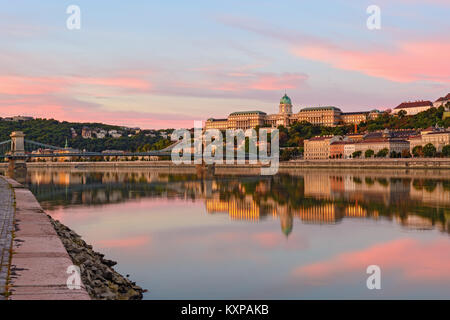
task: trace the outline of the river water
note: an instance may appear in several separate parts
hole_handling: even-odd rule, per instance
[[[29,187],[47,212],[74,230],[108,258],[118,261],[117,270],[148,290],[144,299],[341,299],[450,298],[450,171],[336,171],[315,169],[290,171],[270,177],[221,175],[210,178],[200,178],[194,174],[163,173],[153,170],[44,170],[34,169],[29,171]],[[366,283],[369,276],[366,269],[373,264],[379,267],[381,289],[369,290]]]

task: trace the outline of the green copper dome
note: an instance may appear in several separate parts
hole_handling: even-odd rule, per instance
[[[292,231],[293,227],[291,223],[290,225],[282,227],[282,231],[285,236],[288,237]]]
[[[280,103],[281,104],[292,104],[291,101],[291,100],[286,94],[281,98]]]

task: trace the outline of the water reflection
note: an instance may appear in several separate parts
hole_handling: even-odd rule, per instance
[[[159,173],[155,171],[124,171],[110,170],[91,172],[87,171],[75,172],[57,170],[51,171],[29,170],[30,188],[44,207],[51,210],[78,205],[98,205],[124,202],[135,199],[152,198],[202,201],[208,214],[227,214],[231,220],[258,221],[271,217],[279,220],[282,232],[288,237],[293,231],[294,219],[311,224],[336,224],[345,219],[386,219],[394,221],[407,228],[423,230],[436,229],[448,233],[450,229],[450,179],[443,179],[438,175],[413,175],[393,173],[371,174],[344,172],[344,173],[299,171],[267,177],[255,176],[240,177],[226,176],[217,176],[211,179],[198,179],[196,175]]]
[[[358,171],[294,170],[271,177],[219,175],[211,179],[199,179],[194,171],[181,174],[140,169],[89,170],[81,168],[69,171],[30,169],[28,173],[31,188],[47,212],[81,234],[86,241],[118,263],[117,270],[151,291],[145,294],[145,299],[228,299],[393,298],[450,298],[450,239],[449,235],[450,187],[447,171],[362,170]],[[382,290],[368,290],[366,268],[374,263],[382,268]]]

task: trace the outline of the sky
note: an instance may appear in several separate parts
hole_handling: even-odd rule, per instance
[[[276,114],[281,96],[286,92],[292,99],[294,113],[304,107],[331,105],[341,108],[344,112],[392,108],[404,101],[434,100],[450,92],[450,0],[346,0],[320,1],[285,0],[169,1],[63,0],[22,1],[0,0],[0,117],[22,115],[78,122],[98,122],[150,129],[192,127],[195,120],[205,120],[211,117],[222,118],[235,111],[258,110]],[[79,5],[81,19],[80,30],[68,30],[66,23],[70,15],[65,12],[70,5]],[[371,4],[380,7],[381,29],[369,30],[366,23],[370,15],[366,11]]]

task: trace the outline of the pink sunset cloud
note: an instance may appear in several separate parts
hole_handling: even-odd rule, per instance
[[[103,105],[105,101],[97,98],[92,91],[85,90],[85,86],[99,88],[98,95],[102,96],[102,89],[109,89],[116,90],[118,94],[148,93],[153,87],[152,83],[144,78],[145,74],[131,74],[120,76],[96,77],[64,76],[55,77],[12,75],[0,75],[0,117],[19,115],[28,115],[40,118],[51,118],[63,121],[88,122],[96,122],[100,121],[115,125],[139,126],[145,128],[192,127],[194,118],[187,116],[130,111],[110,110]],[[78,94],[91,97],[91,102],[79,101]]]
[[[229,94],[239,93],[239,96],[243,97],[249,94],[262,94],[265,92],[278,91],[282,91],[286,89],[298,89],[303,87],[308,78],[308,75],[300,72],[283,72],[279,73],[275,72],[264,72],[259,70],[265,67],[259,64],[243,64],[241,65],[209,65],[195,68],[191,68],[187,70],[193,79],[186,80],[182,78],[174,82],[169,83],[159,88],[163,90],[171,87],[175,90],[182,90],[181,93],[186,93],[183,89],[188,89],[192,93],[207,96],[216,96],[221,94],[225,97],[236,97]]]
[[[381,42],[376,49],[358,49],[359,44],[349,39],[342,39],[340,43],[346,42],[350,43],[347,47],[336,45],[329,39],[305,33],[298,30],[283,30],[281,26],[271,25],[266,21],[254,20],[226,15],[216,18],[219,22],[229,26],[257,34],[275,41],[286,43],[290,51],[296,56],[325,63],[339,69],[357,71],[370,76],[382,78],[398,82],[411,82],[419,80],[424,80],[450,83],[450,61],[447,57],[450,45],[444,33],[432,37],[425,40],[405,40],[405,36],[411,39],[417,38],[416,34],[411,34],[409,30],[390,29],[394,41],[394,49],[390,49],[389,45]],[[448,1],[442,0],[434,0],[435,4],[448,5]],[[416,3],[428,3],[422,0],[417,0]],[[401,0],[406,3],[412,1]]]
[[[250,90],[259,91],[281,91],[287,89],[295,89],[301,87],[308,78],[307,75],[299,73],[284,73],[278,74],[274,73],[252,72],[235,72],[233,71],[228,73],[217,73],[210,75],[212,83],[211,85],[204,85],[200,84],[197,86],[206,88],[213,91],[238,92],[245,92]]]
[[[139,78],[127,77],[68,77],[64,76],[58,77],[34,77],[15,75],[0,75],[0,94],[9,95],[42,95],[59,93],[77,85],[89,85],[109,87],[131,89],[142,91],[151,89],[152,85],[147,81]]]
[[[38,77],[16,76],[0,76],[0,94],[9,95],[32,95],[51,94],[61,92],[67,85],[67,81],[64,79],[48,77]]]
[[[380,266],[381,270],[394,271],[400,271],[403,277],[408,280],[425,281],[450,281],[450,275],[448,271],[450,267],[450,242],[444,239],[424,242],[408,238],[405,238],[376,245],[363,250],[344,253],[336,256],[328,260],[299,267],[293,270],[293,276],[297,278],[306,278],[311,281],[323,281],[339,277],[341,275],[357,272],[364,272],[369,265],[376,265]]]
[[[74,84],[93,85],[121,88],[140,90],[148,90],[152,88],[152,84],[147,81],[142,79],[129,77],[121,77],[101,78],[91,77],[93,78],[85,77],[70,78]]]
[[[366,75],[383,78],[393,81],[400,82],[409,82],[421,80],[425,80],[441,82],[450,82],[450,61],[447,54],[450,50],[450,43],[435,41],[423,41],[421,42],[401,42],[394,50],[380,49],[369,51],[346,49],[334,45],[316,44],[296,47],[292,50],[294,54],[300,57],[322,62],[329,64],[335,68],[360,72]]]
[[[98,106],[87,103],[77,103],[71,106],[70,102],[61,104],[43,103],[20,104],[14,103],[2,105],[0,108],[3,117],[19,115],[30,115],[39,118],[50,118],[62,121],[77,122],[103,122],[111,125],[126,126],[138,126],[142,128],[191,128],[197,117],[191,117],[184,115],[163,115],[140,112],[103,110]]]

